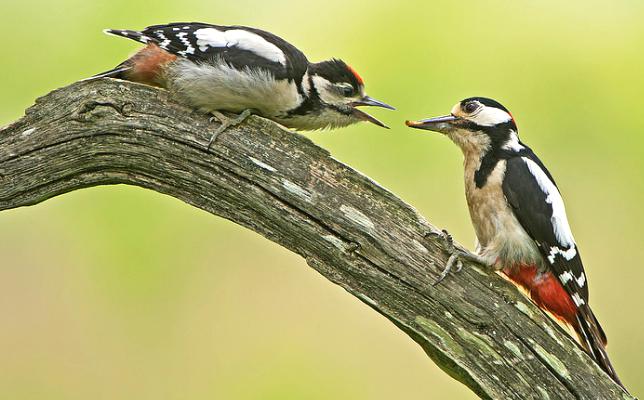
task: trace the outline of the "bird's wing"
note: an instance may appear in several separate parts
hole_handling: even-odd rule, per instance
[[[605,333],[588,304],[588,285],[578,248],[571,233],[562,198],[552,177],[541,161],[530,150],[523,155],[507,159],[506,170],[502,187],[506,198],[520,224],[537,245],[552,273],[557,277],[577,308],[576,323],[576,330],[580,337],[582,346],[591,354],[601,367],[611,375],[615,381],[621,384],[605,350],[607,341]]]
[[[270,71],[277,79],[290,78],[300,80],[305,73],[308,66],[308,61],[303,53],[286,41],[268,32],[253,28],[238,26],[221,26],[194,22],[192,23],[175,23],[147,27],[142,31],[116,30],[112,29],[105,32],[112,34],[125,37],[144,43],[153,43],[170,53],[197,63],[222,63],[241,70],[260,68]]]
[[[538,247],[545,261],[577,306],[588,303],[588,285],[578,248],[574,240],[567,218],[564,204],[558,189],[552,177],[543,164],[533,153],[529,152],[524,156],[508,158],[502,187],[505,196],[518,221]]]

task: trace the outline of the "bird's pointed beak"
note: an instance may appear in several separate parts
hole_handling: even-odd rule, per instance
[[[392,110],[395,110],[395,108],[385,103],[378,100],[372,98],[368,96],[364,96],[363,98],[359,100],[352,103],[353,107],[362,106],[372,106],[384,108]]]
[[[373,123],[373,124],[389,129],[386,125],[374,117],[363,111],[358,109],[357,107],[364,106],[372,106],[395,110],[395,108],[385,103],[372,98],[368,96],[364,96],[363,98],[350,104],[353,108],[353,114],[356,118]]]
[[[444,116],[438,117],[417,121],[409,121],[409,120],[405,122],[407,126],[418,129],[429,130],[442,133],[446,133],[453,129],[453,122],[459,119],[458,117],[451,115]]]

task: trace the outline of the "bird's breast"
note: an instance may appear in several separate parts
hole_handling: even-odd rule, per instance
[[[542,258],[534,242],[521,225],[508,204],[502,189],[502,184],[505,173],[506,164],[505,160],[500,160],[492,170],[483,186],[479,188],[475,182],[475,175],[480,165],[480,160],[469,160],[465,160],[465,192],[471,218],[478,241],[478,253],[493,263],[499,266],[518,263],[531,263],[539,265],[543,264]]]

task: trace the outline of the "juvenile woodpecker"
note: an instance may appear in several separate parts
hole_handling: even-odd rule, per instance
[[[274,34],[252,27],[214,25],[193,22],[151,26],[141,31],[107,29],[106,33],[131,39],[146,44],[144,48],[113,69],[95,76],[118,78],[166,88],[181,101],[201,111],[214,114],[223,123],[213,137],[230,126],[240,122],[251,113],[271,119],[287,127],[300,130],[313,130],[342,127],[362,121],[368,121],[382,127],[386,127],[382,122],[357,108],[361,106],[373,106],[394,109],[388,105],[366,95],[363,80],[354,69],[338,58],[311,64],[300,50]],[[226,119],[219,111],[242,113],[236,120]]]
[[[473,97],[461,101],[452,108],[450,115],[418,121],[406,121],[407,126],[443,133],[462,149],[464,156],[465,192],[471,218],[478,241],[476,255],[463,256],[501,271],[512,281],[527,291],[534,302],[574,329],[582,346],[617,383],[621,384],[605,350],[606,336],[589,305],[588,283],[579,252],[568,222],[562,198],[553,178],[544,165],[531,149],[519,140],[514,118],[504,106],[489,98]]]

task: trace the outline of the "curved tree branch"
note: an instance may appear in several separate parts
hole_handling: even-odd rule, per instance
[[[205,147],[217,124],[183,106],[172,102],[167,92],[151,87],[107,79],[90,82],[80,82],[48,94],[26,111],[26,117],[0,130],[0,210],[35,204],[62,193],[86,187],[110,184],[131,184],[164,193],[253,230],[304,257],[310,266],[393,322],[421,346],[443,370],[485,399],[633,399],[612,382],[564,332],[506,281],[471,264],[436,287],[431,286],[448,258],[447,248],[438,231],[407,204],[366,177],[339,162],[309,140],[260,117],[251,117],[247,122],[222,134],[209,152]]]

